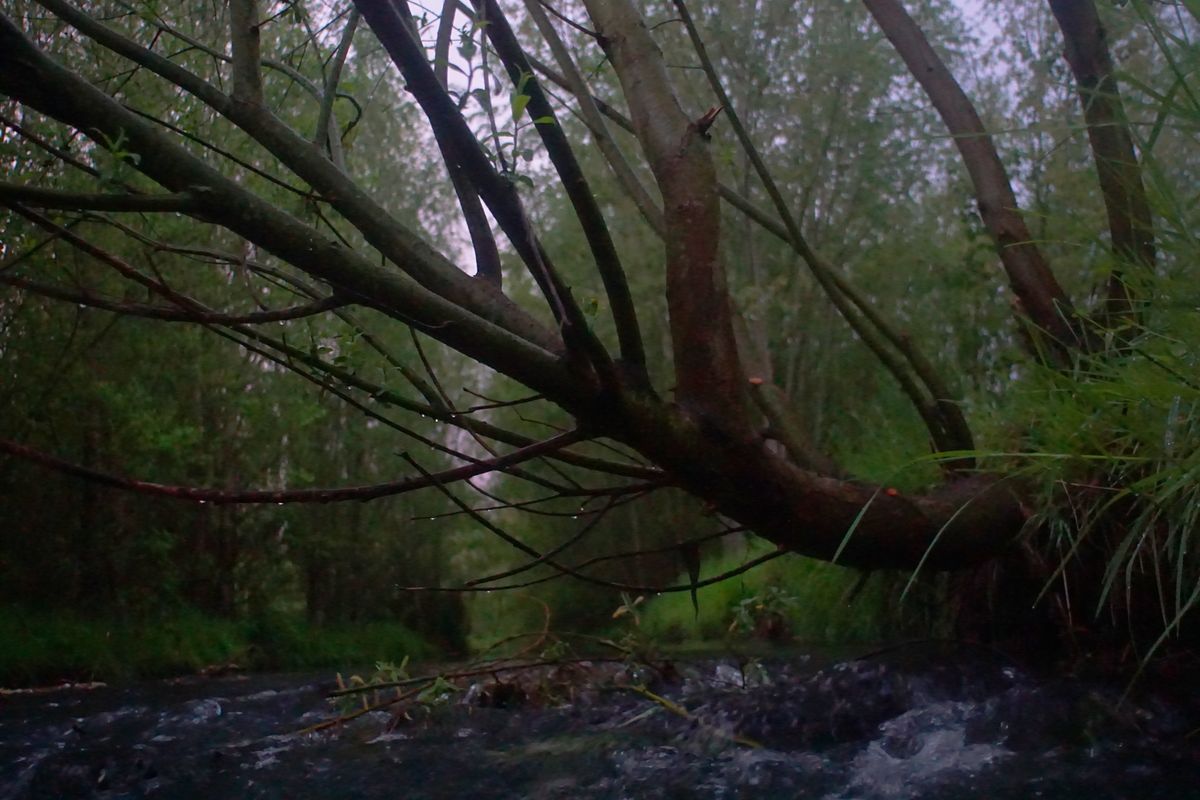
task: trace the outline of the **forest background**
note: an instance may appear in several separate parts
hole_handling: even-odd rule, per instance
[[[455,652],[542,627],[596,633],[655,586],[682,589],[649,602],[637,620],[659,639],[763,634],[766,615],[777,613],[787,634],[821,641],[953,634],[981,602],[1040,607],[1059,639],[1120,627],[1138,655],[1179,634],[1200,590],[1195,561],[1200,333],[1196,284],[1200,93],[1195,2],[1099,2],[1157,235],[1154,270],[1131,278],[1139,313],[1119,358],[1049,366],[1029,352],[952,136],[862,3],[719,0],[690,9],[734,108],[815,250],[825,255],[949,381],[978,447],[931,456],[927,425],[863,338],[850,329],[790,244],[727,208],[722,246],[733,300],[811,443],[845,474],[899,493],[936,484],[947,460],[970,457],[1029,486],[1022,549],[1041,564],[1032,594],[995,600],[1002,578],[986,564],[950,578],[927,569],[871,574],[791,555],[700,590],[695,619],[688,585],[769,553],[770,547],[676,488],[574,497],[545,486],[580,486],[568,471],[540,466],[542,480],[502,472],[367,502],[230,504],[145,496],[0,456],[0,636],[1,680],[161,672],[231,660],[276,667]],[[347,307],[259,324],[272,348],[236,322],[192,324],[128,312],[148,298],[108,264],[22,212],[28,197],[0,194],[0,437],[96,472],[226,491],[369,485],[460,466],[457,452],[489,457],[480,436],[428,415],[396,416],[397,396],[423,395],[495,425],[552,434],[570,428],[571,416],[493,371],[369,309]],[[1049,4],[997,0],[977,19],[947,0],[914,0],[906,5],[982,114],[1037,242],[1083,313],[1102,313],[1116,262],[1076,84]],[[264,103],[298,132],[331,131],[330,153],[374,199],[458,263],[472,261],[472,241],[423,113],[372,32],[344,3],[263,3]],[[471,128],[512,182],[586,315],[603,318],[608,300],[592,283],[589,247],[524,111],[529,96],[505,76],[479,22],[460,8],[452,26],[439,25],[444,8],[411,6],[432,59],[442,32],[454,56],[444,63]],[[34,211],[187,294],[249,315],[322,298],[244,239],[181,215]],[[74,33],[40,4],[6,0],[2,10],[45,50],[165,128],[182,133],[202,157],[236,162],[264,197],[314,225],[336,228],[313,197],[277,178],[271,160],[246,136],[230,135],[213,112]],[[102,147],[14,100],[0,103],[0,151],[7,183],[85,192],[136,184],[137,159],[114,140]],[[576,151],[622,255],[655,385],[669,387],[672,354],[660,265],[662,245],[594,147]],[[219,83],[226,74],[230,7],[217,1],[84,3],[85,12]],[[717,105],[672,3],[642,8],[684,106],[697,116]],[[724,184],[754,202],[766,202],[751,159],[720,115],[709,130],[711,154]],[[581,26],[554,19],[597,96],[617,102],[617,76]],[[540,552],[571,543],[561,555],[595,581],[574,580],[541,563],[507,579],[468,583],[526,565],[530,557],[494,533],[499,527]],[[531,298],[537,290],[506,245],[498,253],[509,296]],[[548,64],[556,57],[527,16],[513,13],[528,51]],[[1125,514],[1119,533],[1088,527],[1134,497],[1148,502]],[[557,116],[573,141],[589,141],[585,119],[566,111]],[[1102,553],[1077,575],[1065,567],[1093,548]],[[587,16],[567,1],[553,9],[573,21]],[[336,103],[321,103],[324,86],[336,86]]]

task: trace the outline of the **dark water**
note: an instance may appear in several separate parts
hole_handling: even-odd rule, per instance
[[[612,687],[613,670],[579,668],[566,705],[538,707],[516,691],[507,709],[479,705],[499,698],[490,677],[454,696],[452,701],[400,723],[388,712],[375,712],[336,729],[296,736],[296,731],[331,716],[320,682],[329,677],[259,676],[0,697],[0,799],[67,798],[817,798],[828,800],[884,798],[1047,798],[1200,800],[1200,736],[1197,698],[1179,686],[1152,687],[1119,706],[1120,688],[1033,675],[993,658],[895,653],[818,667],[808,656],[769,659],[745,669],[731,659],[707,659],[680,666],[670,682],[646,674],[654,691],[687,710],[684,719],[644,696]],[[733,737],[754,739],[763,747],[746,747]]]

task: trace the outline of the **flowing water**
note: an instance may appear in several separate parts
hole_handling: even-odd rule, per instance
[[[1200,706],[1194,694],[1175,685],[1154,687],[1121,704],[1121,687],[1035,675],[990,657],[938,654],[916,659],[895,653],[832,664],[803,654],[739,664],[735,659],[700,659],[676,666],[673,676],[640,675],[663,702],[616,685],[632,677],[623,671],[576,666],[574,687],[555,673],[561,704],[538,702],[511,677],[499,686],[493,678],[463,686],[449,701],[406,720],[383,710],[317,733],[295,733],[336,713],[324,696],[329,678],[266,675],[0,697],[0,800],[35,798],[593,798],[820,798],[824,800],[915,798],[1061,798],[1163,800],[1200,799]]]

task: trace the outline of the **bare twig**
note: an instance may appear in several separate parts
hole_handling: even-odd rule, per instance
[[[147,482],[103,472],[70,462],[9,440],[0,439],[0,451],[45,467],[113,488],[143,494],[168,497],[194,502],[219,504],[278,504],[365,501],[459,481],[526,461],[578,441],[582,435],[573,431],[502,456],[437,473],[422,472],[421,477],[354,487],[287,490],[236,490],[230,491]]]
[[[454,28],[455,15],[458,8],[458,0],[444,0],[439,20],[435,43],[434,72],[442,86],[448,86],[449,51]]]
[[[358,10],[354,7],[350,12],[342,37],[332,59],[326,79],[314,139],[315,144],[326,147],[335,164],[345,171],[344,154],[339,131],[334,117],[333,108],[338,95],[337,89],[360,17]]]
[[[300,319],[317,315],[349,304],[345,300],[335,297],[329,297],[310,303],[283,309],[268,310],[243,314],[193,311],[154,305],[120,302],[98,296],[86,291],[75,292],[21,278],[0,276],[1,283],[48,297],[124,315],[170,322],[228,325],[259,324]]]

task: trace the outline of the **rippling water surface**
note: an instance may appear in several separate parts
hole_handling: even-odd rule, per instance
[[[1166,685],[1122,704],[1118,687],[1033,675],[993,659],[940,653],[926,658],[875,657],[822,665],[805,655],[765,659],[748,667],[731,659],[703,659],[679,666],[674,680],[651,682],[649,688],[687,714],[679,715],[643,695],[612,686],[625,676],[597,670],[566,705],[546,708],[523,702],[510,709],[481,706],[488,684],[466,685],[451,703],[408,721],[381,710],[325,732],[295,734],[332,714],[319,677],[260,676],[0,697],[0,799],[57,798],[816,798],[827,800],[911,798],[1049,798],[1197,800],[1200,796],[1200,724],[1195,696]]]

